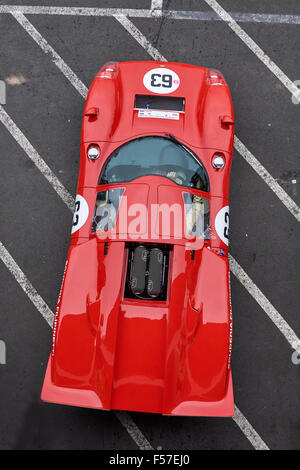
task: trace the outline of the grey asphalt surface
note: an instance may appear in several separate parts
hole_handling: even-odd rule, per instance
[[[300,157],[299,106],[292,104],[290,93],[222,21],[195,21],[160,18],[131,18],[132,22],[168,60],[216,68],[223,72],[232,92],[236,118],[236,134],[299,206],[300,202]],[[0,262],[0,339],[5,341],[7,349],[7,365],[0,365],[0,449],[137,449],[136,445],[113,413],[41,403],[39,397],[51,343],[50,328],[4,265]],[[21,74],[27,79],[23,85],[7,87],[7,102],[4,108],[71,194],[75,195],[78,173],[80,130],[84,101],[71,84],[11,15],[0,14],[1,61],[0,79]],[[300,449],[300,367],[291,362],[292,349],[277,328],[232,274],[232,295],[234,322],[233,376],[236,404],[271,449]],[[50,308],[54,311],[60,286],[69,240],[72,214],[6,129],[0,123],[1,181],[0,212],[1,216],[0,239]],[[231,179],[231,253],[299,336],[300,332],[299,300],[300,276],[299,226],[296,220],[250,166],[235,151]],[[107,61],[150,60],[148,55],[114,18],[44,15],[27,15],[27,17],[84,83],[89,86],[100,67]],[[132,418],[154,448],[173,449],[253,449],[250,443],[232,419],[169,417],[132,413]],[[299,25],[281,24],[243,23],[242,27],[292,80],[300,79]],[[299,1],[225,0],[220,2],[227,11],[300,15]],[[149,0],[104,1],[87,0],[67,2],[56,0],[50,5],[137,8],[150,8]],[[164,1],[164,9],[209,11],[205,1],[171,1]],[[19,0],[9,4],[42,5],[38,0],[26,2]]]

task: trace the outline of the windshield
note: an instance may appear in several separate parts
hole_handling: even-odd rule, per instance
[[[111,155],[105,165],[100,175],[98,184],[124,183],[146,175],[158,175],[169,179],[179,185],[208,192],[209,190],[209,184],[207,174],[203,166],[194,154],[188,149],[177,141],[167,138],[155,136],[144,137],[133,140],[116,149]]]

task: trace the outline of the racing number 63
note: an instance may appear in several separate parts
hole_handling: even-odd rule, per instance
[[[169,74],[164,74],[162,75],[157,73],[153,73],[151,76],[151,86],[155,87],[159,87],[161,86],[165,88],[171,88],[172,86],[172,76]]]
[[[179,87],[180,83],[180,79],[176,72],[170,69],[163,67],[152,69],[146,72],[143,78],[143,83],[146,88],[150,91],[154,93],[164,94],[168,94],[173,92]]]

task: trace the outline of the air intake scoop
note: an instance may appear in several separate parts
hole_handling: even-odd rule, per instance
[[[166,245],[144,244],[146,245],[128,246],[128,257],[127,276],[125,290],[125,297],[130,298],[137,298],[153,300],[165,300],[168,274],[169,250],[170,248]]]

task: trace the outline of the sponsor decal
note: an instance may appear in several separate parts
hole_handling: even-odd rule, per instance
[[[174,92],[178,88],[180,84],[180,80],[177,74],[173,71],[166,68],[162,67],[160,68],[152,69],[145,74],[143,78],[143,84],[149,91],[160,94],[168,94]]]
[[[179,112],[154,110],[139,110],[138,113],[138,117],[145,118],[153,118],[166,119],[179,120]]]
[[[229,206],[224,206],[218,213],[215,219],[215,228],[218,235],[221,240],[227,245],[229,244]]]
[[[85,199],[81,195],[77,194],[75,204],[74,216],[73,217],[72,232],[70,233],[74,233],[78,230],[84,225],[88,217],[89,213],[89,208],[87,203]]]

